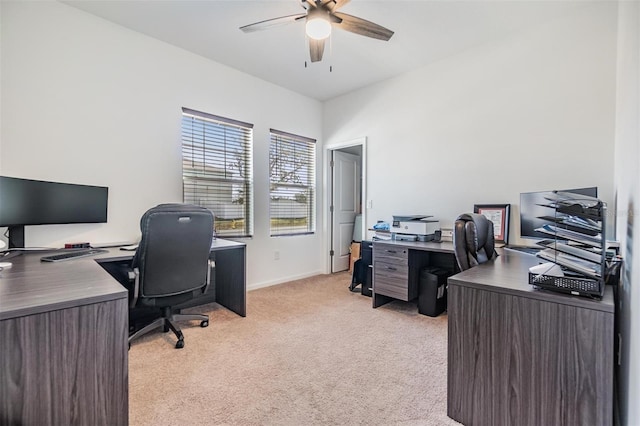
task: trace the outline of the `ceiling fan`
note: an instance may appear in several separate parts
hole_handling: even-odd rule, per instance
[[[307,12],[265,20],[240,27],[243,32],[247,33],[267,29],[271,27],[303,20],[306,20],[306,33],[309,39],[310,57],[312,62],[322,61],[326,39],[330,36],[332,27],[337,28],[361,35],[381,40],[388,41],[394,32],[377,24],[354,16],[336,11],[351,0],[301,0],[301,5]]]

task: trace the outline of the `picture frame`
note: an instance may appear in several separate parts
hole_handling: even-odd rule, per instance
[[[510,204],[474,204],[474,213],[482,214],[494,223],[494,234],[495,242],[504,245],[508,244],[510,216]]]

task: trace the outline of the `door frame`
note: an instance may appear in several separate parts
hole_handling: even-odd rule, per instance
[[[333,225],[331,219],[330,210],[333,192],[333,185],[330,167],[330,163],[333,151],[354,146],[361,146],[362,154],[361,163],[361,179],[362,183],[361,188],[362,208],[361,206],[362,222],[362,238],[366,240],[366,232],[367,178],[367,137],[361,137],[354,139],[324,146],[323,172],[325,193],[323,204],[323,223],[326,224],[325,231],[325,273],[331,273],[331,257],[329,253],[331,249],[332,229]]]

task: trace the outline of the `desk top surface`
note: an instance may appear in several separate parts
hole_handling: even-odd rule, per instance
[[[378,241],[373,241],[374,245],[388,245],[410,249],[416,250],[436,252],[450,253],[454,253],[453,243],[449,241],[437,242],[401,241],[396,240],[376,240]]]
[[[39,261],[45,253],[26,253],[10,260],[13,264],[11,268],[0,271],[0,320],[107,301],[123,298],[127,298],[127,290],[121,285],[95,261],[95,257],[79,258],[64,262],[48,263]]]
[[[127,261],[133,257],[135,251],[124,251],[117,248],[109,248],[107,253],[55,263],[41,262],[40,258],[53,252],[28,252],[10,259],[13,267],[0,271],[0,320],[90,304],[128,297],[128,291],[98,264],[102,262]],[[215,239],[211,251],[244,247],[246,244],[225,240]]]
[[[459,273],[448,279],[448,284],[490,291],[567,305],[613,313],[614,309],[613,290],[611,286],[606,286],[603,298],[599,300],[536,288],[528,283],[528,271],[530,267],[542,263],[543,260],[533,255],[505,250],[497,249],[500,255],[494,260]]]
[[[593,299],[540,289],[528,284],[528,269],[545,261],[533,255],[519,252],[515,252],[497,248],[499,255],[495,260],[459,273],[448,279],[449,284],[457,285],[546,301],[608,312],[614,312],[613,288],[607,285],[602,300]],[[374,241],[374,245],[390,245],[415,250],[448,253],[454,254],[453,242],[418,242],[383,240]]]

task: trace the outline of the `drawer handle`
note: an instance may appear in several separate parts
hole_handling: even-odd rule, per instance
[[[389,253],[397,253],[397,251],[393,250],[385,250]]]
[[[389,270],[391,270],[396,271],[397,269],[397,268],[389,266],[385,267]]]

